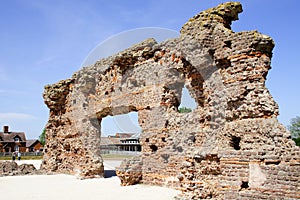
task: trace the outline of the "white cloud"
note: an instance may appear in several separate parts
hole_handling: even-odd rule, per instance
[[[31,115],[23,113],[0,113],[0,122],[2,123],[6,123],[13,120],[13,121],[18,120],[33,120],[37,119],[37,118]]]

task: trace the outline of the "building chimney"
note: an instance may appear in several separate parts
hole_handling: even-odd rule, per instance
[[[3,131],[4,133],[8,133],[9,131],[9,126],[3,126]]]

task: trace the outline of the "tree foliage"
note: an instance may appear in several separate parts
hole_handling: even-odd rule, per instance
[[[180,107],[182,108],[179,108],[178,112],[181,113],[188,113],[192,111],[192,109],[190,108],[184,107]]]
[[[292,138],[296,143],[299,147],[300,145],[300,117],[298,116],[296,117],[291,119],[290,126],[289,124],[288,129],[291,133]]]
[[[39,137],[39,140],[44,147],[46,141],[45,136],[46,130],[44,127],[43,131]]]
[[[300,137],[298,138],[293,138],[293,139],[298,147],[299,145],[300,147]]]

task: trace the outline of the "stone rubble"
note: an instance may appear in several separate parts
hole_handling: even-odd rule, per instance
[[[18,166],[19,165],[15,162],[9,161],[0,161],[0,176],[10,176],[19,175],[17,176],[24,175],[35,175],[41,173],[33,166],[35,165],[29,164],[22,164]]]

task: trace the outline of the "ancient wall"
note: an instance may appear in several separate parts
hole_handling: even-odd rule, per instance
[[[141,141],[142,155],[133,159],[124,161],[117,171],[123,185],[133,184],[139,182],[177,188],[183,192],[179,199],[215,198],[220,199],[293,199],[300,198],[299,188],[300,150],[290,138],[290,133],[277,121],[278,107],[265,85],[266,76],[270,67],[274,43],[271,38],[256,31],[234,33],[230,28],[231,22],[238,19],[238,13],[242,12],[241,4],[232,2],[223,4],[203,12],[190,19],[182,28],[180,37],[157,44],[155,40],[149,39],[115,55],[101,60],[77,72],[69,79],[45,87],[44,98],[50,112],[46,135],[47,142],[42,167],[46,172],[53,172],[75,174],[83,178],[103,176],[103,164],[100,154],[100,128],[102,118],[111,115],[125,114],[134,111],[138,112],[139,124],[142,128]],[[182,89],[185,85],[198,107],[189,113],[178,113],[180,103]]]

